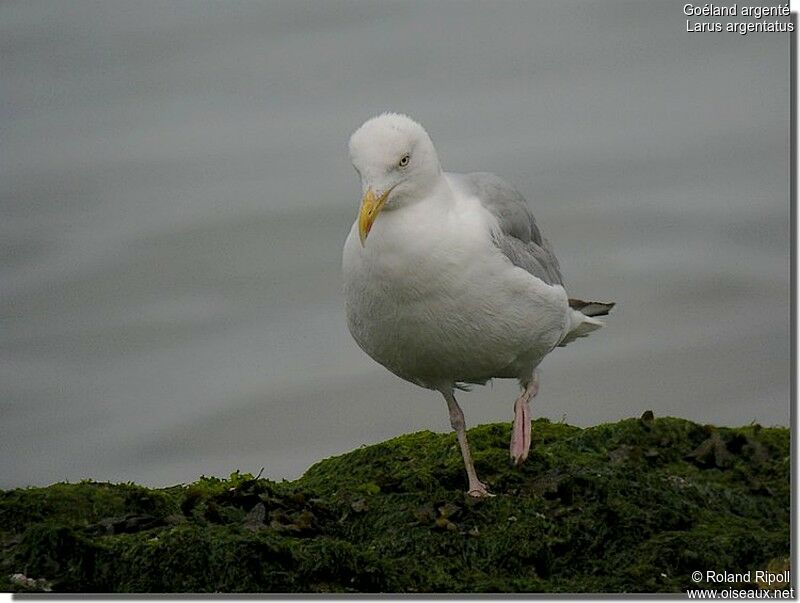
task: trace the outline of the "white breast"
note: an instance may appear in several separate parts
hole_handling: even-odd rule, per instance
[[[491,216],[473,199],[460,199],[450,203],[420,202],[380,214],[362,248],[355,223],[345,244],[343,259],[344,289],[349,330],[365,352],[397,375],[428,388],[460,381],[483,381],[495,377],[520,377],[533,368],[562,338],[568,326],[569,307],[563,287],[549,285],[510,263],[491,242]]]

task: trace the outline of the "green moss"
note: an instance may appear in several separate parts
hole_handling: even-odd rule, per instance
[[[55,591],[112,592],[680,592],[692,586],[691,571],[721,568],[734,573],[763,568],[789,555],[789,430],[752,425],[737,429],[703,426],[675,418],[654,419],[646,416],[585,429],[543,420],[533,422],[534,445],[526,465],[512,469],[508,460],[509,424],[482,425],[468,432],[478,471],[497,497],[477,502],[464,495],[465,477],[454,434],[414,433],[317,463],[298,481],[277,483],[236,472],[226,479],[204,477],[189,486],[158,489],[88,482],[0,492],[0,590],[27,590],[9,579],[13,573],[46,580]]]

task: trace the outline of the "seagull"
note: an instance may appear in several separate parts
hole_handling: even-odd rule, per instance
[[[558,261],[519,191],[491,172],[460,174],[443,171],[431,139],[423,127],[405,114],[385,113],[363,123],[349,139],[349,157],[361,181],[362,197],[359,212],[346,240],[342,260],[346,313],[349,330],[359,346],[373,359],[404,380],[443,394],[466,468],[469,495],[478,498],[493,496],[476,474],[467,439],[465,419],[453,391],[498,378],[517,378],[522,391],[514,404],[514,417],[509,450],[512,463],[519,465],[527,458],[531,443],[530,403],[540,388],[537,367],[548,353],[603,326],[597,316],[607,315],[614,304],[570,299],[564,288]]]

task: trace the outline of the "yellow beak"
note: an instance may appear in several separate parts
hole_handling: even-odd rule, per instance
[[[362,200],[358,218],[359,235],[362,246],[363,246],[374,222],[381,210],[393,187],[385,192],[377,199],[372,189],[368,189]]]

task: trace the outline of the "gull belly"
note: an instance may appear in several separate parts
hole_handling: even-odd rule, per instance
[[[549,285],[509,261],[492,242],[493,217],[471,198],[452,198],[447,201],[417,203],[381,213],[364,247],[360,244],[357,224],[350,231],[343,254],[344,288],[348,325],[357,343],[372,358],[397,375],[426,388],[439,389],[458,382],[483,383],[492,378],[528,378],[533,367],[562,340],[570,325],[570,310],[566,293],[561,285]]]

